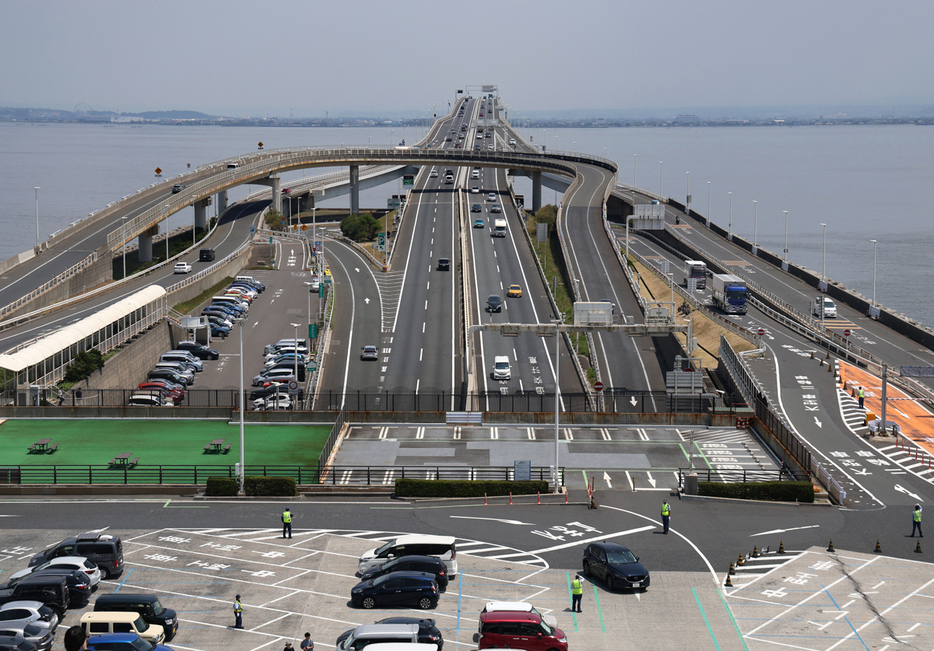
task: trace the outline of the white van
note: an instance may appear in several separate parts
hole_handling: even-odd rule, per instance
[[[302,354],[306,356],[308,352],[306,339],[301,338],[297,339],[293,338],[284,338],[272,344],[269,344],[264,347],[264,355],[268,355],[272,353],[277,353],[283,349],[296,349]]]
[[[438,558],[444,562],[450,576],[456,575],[458,571],[456,559],[456,547],[455,538],[451,536],[441,536],[421,534],[409,534],[390,540],[380,547],[369,550],[362,555],[358,562],[358,570],[363,573],[390,560],[404,556],[415,555],[432,556]]]
[[[511,379],[511,369],[508,356],[495,356],[492,377],[496,380],[506,380]]]

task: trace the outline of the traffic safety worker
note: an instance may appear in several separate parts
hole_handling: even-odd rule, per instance
[[[242,629],[243,628],[242,623],[242,614],[243,610],[242,605],[240,600],[241,596],[237,593],[233,607],[234,612],[235,616],[235,627],[233,628]]]
[[[286,508],[282,515],[283,531],[282,537],[292,539],[292,526],[291,524],[292,520],[292,515],[289,508]]]
[[[921,530],[921,523],[922,511],[920,505],[916,504],[913,511],[912,516],[912,533],[910,537],[914,537],[915,531],[919,532],[918,533],[919,537],[923,537]]]
[[[667,501],[668,500],[663,500],[663,504],[661,510],[661,517],[664,529],[662,533],[667,534],[669,530],[669,524],[670,520],[671,508]]]
[[[857,394],[859,406],[860,408],[864,408],[864,390],[862,386],[859,386]]]
[[[582,612],[581,605],[583,590],[581,575],[577,573],[571,584],[572,600],[572,612]]]

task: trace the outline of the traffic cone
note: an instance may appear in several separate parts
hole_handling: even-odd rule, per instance
[[[920,540],[916,543],[915,553],[922,553],[921,545],[920,544]]]
[[[737,567],[745,565],[744,564],[744,559],[742,554],[739,554],[738,560],[736,564]]]
[[[513,503],[512,494],[510,491],[509,496],[509,505],[512,505]]]
[[[566,490],[565,493],[565,504],[568,504],[569,491]]]
[[[783,543],[784,542],[780,541],[780,545],[777,553],[780,554],[784,554],[785,552],[784,548]]]
[[[758,558],[760,555],[758,551],[757,546],[754,546],[754,550],[752,556],[754,558]]]
[[[540,506],[541,502],[540,492],[537,493],[538,497],[538,498],[537,502]]]
[[[735,573],[734,564],[732,563],[731,562],[729,570],[728,575],[735,575]]]
[[[882,553],[881,545],[879,540],[878,539],[874,550],[875,553]]]
[[[488,505],[487,497],[487,493],[485,491],[484,496],[484,505]]]
[[[733,587],[729,573],[726,578],[725,587]]]
[[[829,545],[827,549],[828,552],[835,552],[832,539],[831,539],[829,543]]]

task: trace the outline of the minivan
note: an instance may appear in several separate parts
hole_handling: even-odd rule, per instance
[[[515,612],[493,611],[480,614],[479,637],[478,645],[480,649],[495,648],[516,648],[531,651],[568,651],[568,642],[564,632],[545,623],[538,614],[529,612]]]
[[[508,356],[495,356],[493,369],[492,378],[496,380],[506,380],[511,379],[511,369]]]
[[[144,639],[154,644],[162,644],[166,638],[163,627],[157,624],[148,624],[138,612],[93,611],[82,614],[79,624],[88,636],[115,633],[135,633]]]
[[[176,634],[178,627],[178,621],[176,611],[164,607],[157,596],[146,594],[130,594],[120,593],[100,595],[95,602],[94,611],[121,612],[134,612],[140,615],[146,623],[162,626],[166,637],[166,641],[170,641]]]
[[[60,556],[81,556],[96,564],[104,574],[104,578],[108,579],[120,576],[123,571],[123,551],[121,537],[111,534],[92,532],[87,532],[74,537],[67,538],[53,546],[35,555],[27,565],[31,566],[38,565]]]
[[[441,536],[421,534],[408,534],[390,540],[383,545],[365,552],[358,561],[358,568],[361,573],[388,561],[399,557],[412,555],[433,556],[441,559],[447,567],[449,579],[458,573],[455,538],[451,536]]]
[[[371,644],[397,642],[414,643],[418,641],[419,626],[415,624],[370,624],[356,627],[345,636],[341,635],[338,639],[335,646],[338,651],[359,651]]]

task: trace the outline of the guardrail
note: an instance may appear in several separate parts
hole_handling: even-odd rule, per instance
[[[92,253],[74,265],[32,291],[26,295],[21,297],[12,303],[0,308],[0,318],[7,315],[70,278],[97,261],[98,257],[96,251]]]
[[[685,476],[693,474],[698,475],[698,481],[718,483],[738,483],[784,481],[810,481],[810,472],[804,471],[793,472],[787,469],[763,470],[754,471],[750,470],[729,470],[678,468],[678,486],[683,488]]]

